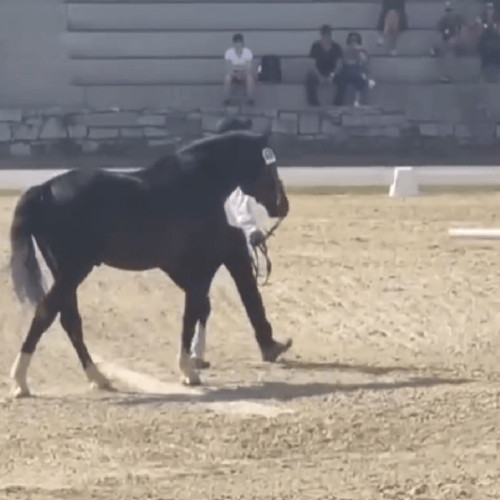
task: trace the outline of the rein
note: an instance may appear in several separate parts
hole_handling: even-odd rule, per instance
[[[264,286],[268,283],[269,279],[272,269],[272,264],[270,259],[268,255],[268,250],[267,241],[275,232],[282,222],[284,218],[279,218],[277,222],[265,233],[263,241],[254,247],[253,248],[253,254],[252,265],[257,282],[260,286]],[[259,251],[263,256],[266,262],[266,275],[264,281],[259,283]]]

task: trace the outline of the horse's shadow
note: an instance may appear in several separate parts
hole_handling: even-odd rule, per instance
[[[315,362],[295,360],[284,360],[280,362],[281,368],[288,370],[327,371],[332,371],[339,370],[349,372],[355,372],[372,375],[383,375],[395,372],[417,372],[419,368],[404,366],[373,366],[357,364],[347,364],[335,362]]]
[[[459,378],[449,378],[422,376],[410,376],[403,380],[391,381],[371,381],[356,383],[327,383],[319,382],[295,383],[280,381],[272,381],[237,387],[205,387],[202,393],[196,392],[190,393],[188,388],[184,393],[166,394],[147,394],[135,392],[121,392],[117,405],[139,405],[173,403],[228,403],[246,401],[290,401],[296,399],[354,392],[359,390],[372,391],[384,391],[408,388],[431,387],[441,385],[458,385],[472,382],[472,380]],[[290,369],[333,370],[355,371],[372,375],[382,375],[397,371],[406,372],[417,370],[403,367],[376,367],[349,365],[344,365],[337,363],[304,363],[296,361],[282,362],[282,367]]]

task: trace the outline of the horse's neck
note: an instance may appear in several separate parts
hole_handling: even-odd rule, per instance
[[[149,167],[137,172],[137,176],[148,184],[152,195],[160,199],[166,196],[174,196],[183,195],[189,198],[195,198],[197,203],[208,208],[223,204],[234,190],[241,185],[241,173],[238,169],[239,165],[227,161],[221,153],[222,159],[218,161],[219,154],[214,153],[215,160],[198,163],[194,160],[190,171],[189,160],[184,163],[180,159],[173,155]]]
[[[226,201],[235,190],[241,186],[238,180],[233,177],[221,179],[219,176],[217,179],[217,173],[211,175],[207,175],[197,183],[193,185],[193,190],[203,203],[211,207],[224,205]]]
[[[152,185],[166,185],[175,182],[176,179],[182,177],[182,172],[174,156],[170,157],[166,157],[152,165],[141,170],[137,171],[136,175],[146,182]]]
[[[208,215],[223,209],[227,199],[240,185],[235,181],[223,183],[214,181],[213,177],[209,176],[199,176],[195,179],[188,176],[180,176],[172,182],[165,182],[150,172],[143,179],[147,182],[151,209],[162,211],[162,206],[166,210],[174,204],[183,210],[191,213],[193,211],[202,215]]]
[[[223,202],[228,198],[233,191],[241,185],[242,181],[242,177],[239,165],[231,162],[224,158],[224,154],[221,154],[219,159],[217,154],[214,154],[214,160],[200,165],[198,170],[199,176],[193,176],[193,178],[198,177],[193,181],[198,183],[202,191],[209,197],[213,194]]]

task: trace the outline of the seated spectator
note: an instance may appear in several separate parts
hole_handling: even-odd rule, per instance
[[[483,11],[476,20],[482,31],[492,28],[498,29],[499,21],[499,15],[495,9],[494,2],[489,1],[485,3],[485,7]]]
[[[473,55],[477,54],[478,43],[480,36],[481,31],[481,27],[476,21],[471,23],[465,23],[461,31],[461,44],[459,44],[459,53],[466,55]]]
[[[444,55],[444,63],[442,67],[444,73],[441,78],[442,82],[447,83],[451,82],[451,73],[450,69],[451,59],[464,52],[465,43],[463,37],[463,30],[465,25],[465,21],[461,15],[454,12],[451,4],[448,0],[445,4],[445,12],[443,16],[439,21],[437,26],[441,39],[440,43],[431,49],[431,55],[435,56],[440,55]]]
[[[483,1],[486,7],[487,4],[493,4],[494,11],[497,16],[500,15],[500,0],[492,0],[494,1],[488,0],[484,1],[484,0]]]
[[[344,49],[343,64],[338,76],[339,83],[338,88],[344,91],[348,86],[352,85],[355,91],[354,106],[359,108],[362,92],[368,88],[372,88],[376,83],[368,77],[368,65],[369,59],[367,53],[362,47],[362,38],[360,34],[356,32],[352,32],[348,34],[346,42],[346,48]],[[343,95],[339,98],[343,100]]]
[[[498,15],[494,12],[494,6],[493,2],[487,2],[485,8],[484,12],[480,15],[476,21],[479,27],[479,37],[478,48],[481,60],[481,65],[484,76],[488,78],[490,71],[498,68],[500,64],[500,24]]]
[[[405,0],[383,0],[382,5],[382,9],[379,18],[378,25],[378,29],[381,34],[379,38],[378,43],[381,47],[384,43],[384,39],[389,41],[391,49],[390,50],[390,54],[394,56],[397,55],[396,45],[400,35],[403,31],[407,29],[408,25],[407,17],[405,9]]]
[[[253,105],[254,101],[255,79],[252,66],[253,62],[253,55],[251,50],[244,45],[244,39],[243,35],[238,33],[234,35],[232,39],[233,43],[233,47],[231,47],[225,52],[226,70],[224,81],[224,86],[225,98],[224,105],[230,104],[230,97],[233,84],[242,85],[246,86],[246,93],[249,105]]]
[[[317,94],[317,86],[321,83],[337,84],[337,90],[334,100],[334,105],[341,105],[344,93],[344,89],[339,89],[337,76],[342,66],[342,48],[332,38],[332,27],[325,25],[320,28],[321,38],[312,44],[309,55],[312,60],[311,67],[306,78],[306,83],[307,99],[310,106],[319,106],[319,102]]]

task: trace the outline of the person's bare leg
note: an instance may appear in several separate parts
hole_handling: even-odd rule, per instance
[[[230,100],[232,83],[232,75],[227,73],[224,79],[224,99],[226,103]]]
[[[382,47],[386,42],[388,37],[388,12],[386,12],[383,22],[382,31],[380,32],[377,44]]]
[[[444,57],[443,68],[444,74],[442,80],[447,83],[451,81],[456,68],[456,56],[457,48],[459,41],[458,36],[449,40],[443,44],[445,49],[444,52]]]
[[[246,87],[247,97],[250,103],[253,103],[254,99],[255,87],[255,80],[253,75],[250,69],[247,73],[246,78]]]
[[[384,32],[390,43],[390,55],[397,55],[396,46],[400,35],[400,31],[399,26],[400,21],[398,11],[392,10],[387,13],[384,28]]]

